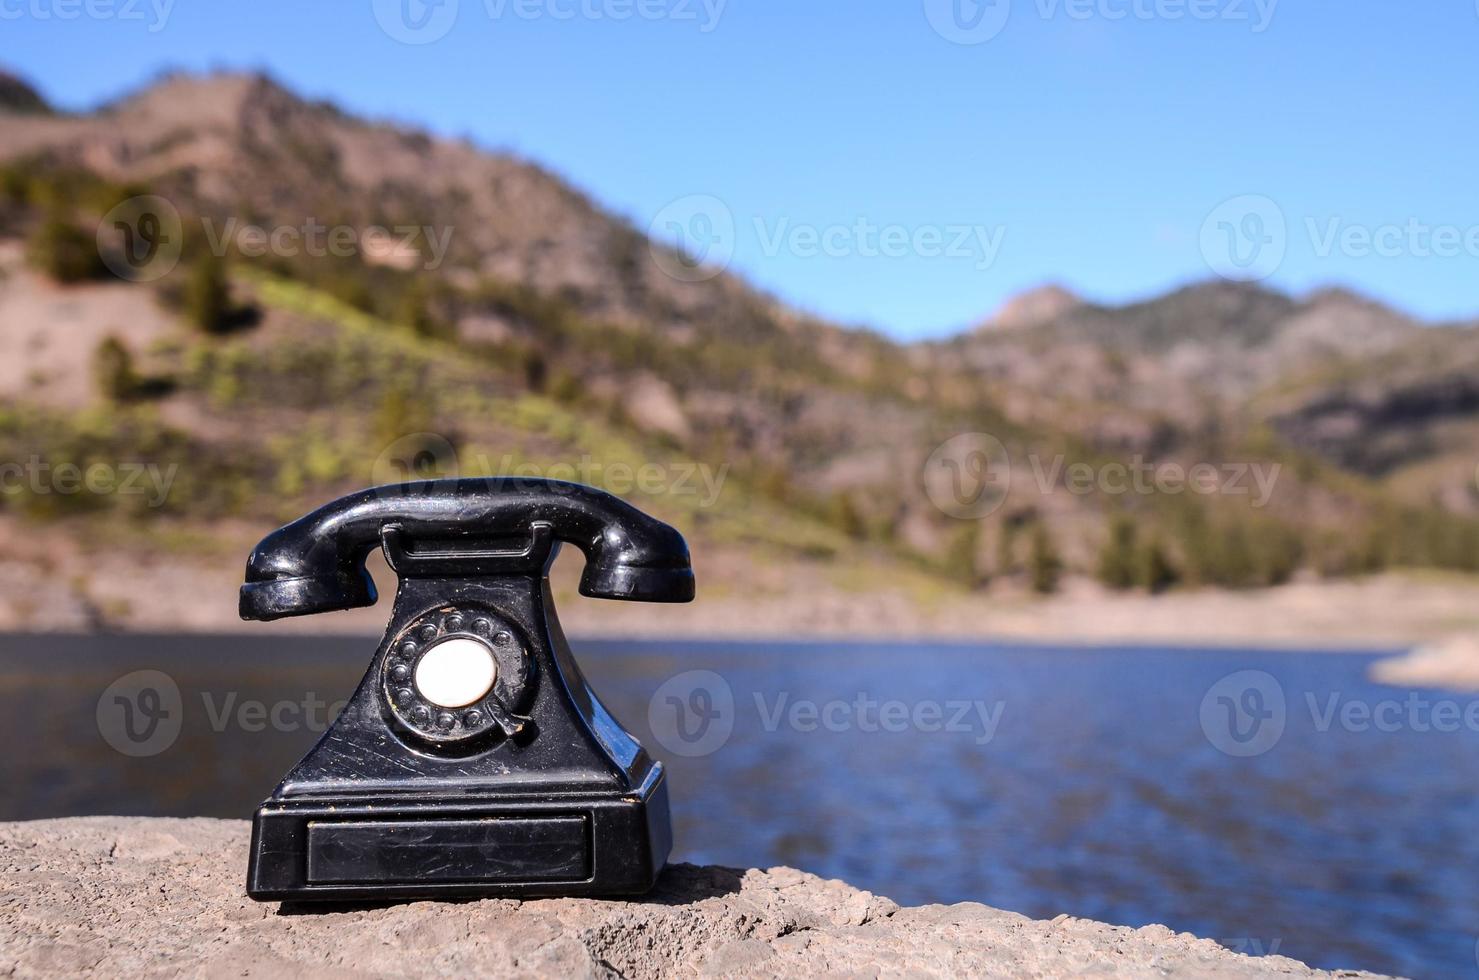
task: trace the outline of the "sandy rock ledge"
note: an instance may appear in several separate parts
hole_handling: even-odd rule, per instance
[[[1131,930],[1067,917],[1041,922],[973,903],[902,908],[886,898],[787,868],[747,871],[680,865],[669,867],[655,892],[636,902],[579,900],[424,902],[308,911],[252,902],[242,893],[248,826],[236,821],[96,817],[0,824],[0,976],[118,975],[263,976],[541,976],[557,977],[790,976],[1177,976],[1196,977],[1331,976],[1284,957],[1247,958],[1209,941],[1155,926]]]

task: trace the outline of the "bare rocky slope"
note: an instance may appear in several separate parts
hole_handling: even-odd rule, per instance
[[[0,824],[0,974],[20,977],[65,975],[252,976],[428,976],[467,975],[549,977],[837,976],[984,977],[1332,977],[1280,955],[1254,958],[1156,924],[1135,930],[1066,917],[1041,922],[974,903],[902,908],[886,898],[787,868],[741,870],[676,864],[666,870],[655,892],[637,901],[579,900],[425,902],[319,909],[253,903],[241,890],[249,827],[243,822],[99,817]]]

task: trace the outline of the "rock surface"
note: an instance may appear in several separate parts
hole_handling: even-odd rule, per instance
[[[1433,643],[1420,646],[1401,656],[1378,661],[1370,670],[1372,678],[1379,682],[1396,686],[1440,688],[1466,692],[1479,691],[1479,633],[1467,632],[1453,635]]]
[[[1159,925],[1134,930],[1070,918],[1036,921],[974,903],[901,908],[886,898],[787,868],[742,871],[680,864],[667,869],[656,891],[638,902],[578,900],[426,902],[320,909],[254,903],[242,891],[248,829],[244,822],[96,817],[0,824],[0,976],[184,974],[192,976],[297,975],[645,977],[702,976],[1169,976],[1204,977],[1331,976],[1284,957],[1249,958]]]

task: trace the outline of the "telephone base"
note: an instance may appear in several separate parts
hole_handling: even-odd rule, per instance
[[[652,888],[672,846],[667,793],[660,765],[656,765],[638,790],[575,794],[480,797],[466,793],[321,796],[268,799],[254,815],[247,892],[260,901],[366,901],[464,896],[519,897],[637,895]]]

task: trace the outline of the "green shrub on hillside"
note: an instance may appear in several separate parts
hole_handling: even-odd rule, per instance
[[[105,179],[90,171],[66,164],[48,155],[13,160],[0,167],[0,193],[8,203],[36,206],[48,210],[69,210],[76,208],[84,212],[103,214],[125,199],[150,193],[147,187],[131,183],[118,183]]]
[[[60,208],[51,208],[33,232],[28,243],[28,257],[34,266],[55,281],[64,284],[75,283],[104,277],[108,270],[98,250],[95,237],[81,228]]]
[[[452,332],[445,323],[436,316],[433,310],[433,296],[425,277],[412,277],[399,297],[391,320],[408,328],[418,336],[432,338],[449,338]]]
[[[184,316],[193,327],[207,334],[223,333],[228,329],[231,311],[231,294],[224,260],[211,251],[203,250],[191,265],[182,298]]]
[[[846,491],[838,491],[832,495],[827,515],[828,523],[850,538],[860,540],[867,536],[867,525],[851,494]]]
[[[30,202],[32,185],[30,175],[26,170],[12,164],[0,167],[0,202],[9,205],[23,205]]]
[[[126,401],[136,396],[142,387],[141,380],[135,370],[131,353],[123,342],[114,335],[109,335],[100,342],[94,352],[92,360],[93,375],[99,390],[105,398],[114,401]]]
[[[0,458],[21,459],[35,458],[46,467],[41,480],[26,482],[15,495],[0,498],[0,503],[12,505],[36,519],[64,519],[83,513],[115,511],[136,519],[185,516],[210,519],[262,506],[261,475],[266,468],[260,456],[250,446],[214,447],[162,424],[151,409],[111,405],[94,410],[64,413],[35,409],[0,410]]]
[[[526,347],[519,351],[519,358],[526,387],[533,393],[542,393],[546,391],[549,378],[549,367],[544,355],[536,349]]]
[[[1153,594],[1162,592],[1172,587],[1179,581],[1180,575],[1166,551],[1159,537],[1153,537],[1140,552],[1137,579],[1139,584]]]
[[[382,445],[386,445],[408,434],[427,431],[432,423],[425,397],[420,397],[412,385],[402,382],[389,386],[381,399],[374,418],[374,439]]]

